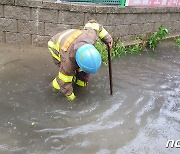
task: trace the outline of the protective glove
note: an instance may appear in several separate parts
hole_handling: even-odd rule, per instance
[[[108,34],[103,38],[102,37],[102,42],[106,43],[105,44],[111,48],[112,48],[113,42],[113,41],[112,37]]]
[[[113,44],[112,40],[111,42],[108,43],[109,48],[111,49]]]
[[[77,77],[75,78],[85,82],[86,84],[88,82],[90,74],[86,73],[82,71],[78,72],[77,70],[75,77]]]

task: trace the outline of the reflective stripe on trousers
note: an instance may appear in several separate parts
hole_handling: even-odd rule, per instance
[[[79,86],[83,87],[87,86],[87,83],[83,81],[78,79],[74,76],[73,78],[73,82],[77,84]]]
[[[60,85],[59,80],[60,80],[64,82],[72,82],[73,76],[68,76],[60,72],[59,73],[58,77],[55,78],[52,82],[53,87],[58,90],[60,90]]]
[[[73,92],[71,92],[73,93],[68,96],[66,96],[69,101],[71,101],[75,99],[76,97]]]
[[[60,72],[59,73],[58,77],[55,78],[52,82],[53,89],[54,87],[56,90],[60,90],[60,82],[59,84],[60,81],[58,80],[62,80],[64,82],[72,82],[73,76],[67,76]],[[76,97],[73,92],[69,95],[67,96],[66,96],[68,100],[72,101],[72,99],[73,101]]]
[[[57,89],[55,90],[60,90],[60,87],[59,82],[58,84],[56,77],[52,82],[53,88]]]

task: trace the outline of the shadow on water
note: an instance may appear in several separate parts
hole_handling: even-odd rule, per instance
[[[34,49],[33,52],[23,52],[18,49],[11,51],[13,47],[7,51],[1,50],[0,53],[0,117],[0,152],[19,153],[96,153],[157,153],[179,153],[178,149],[166,148],[165,146],[168,139],[179,140],[180,132],[180,54],[179,49],[170,42],[165,42],[160,45],[156,51],[151,51],[143,52],[141,55],[129,56],[113,61],[113,71],[114,93],[113,97],[109,95],[109,89],[108,72],[107,67],[103,66],[98,74],[91,76],[88,88],[85,89],[78,87],[73,88],[78,98],[70,104],[63,95],[52,91],[48,86],[50,82],[56,75],[58,70],[52,62],[48,51],[40,49]]]

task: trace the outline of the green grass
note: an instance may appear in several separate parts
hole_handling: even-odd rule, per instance
[[[159,27],[157,32],[153,33],[149,36],[147,40],[148,42],[148,47],[153,49],[153,51],[156,47],[158,43],[159,44],[161,41],[162,40],[168,35],[168,30],[165,28],[161,26]]]

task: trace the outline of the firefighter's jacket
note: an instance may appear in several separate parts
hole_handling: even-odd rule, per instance
[[[88,24],[84,25],[86,26],[84,30],[72,29],[68,30],[58,33],[54,36],[51,39],[48,43],[48,47],[52,55],[55,60],[57,65],[59,65],[59,74],[53,81],[53,87],[59,90],[66,96],[74,96],[73,89],[72,85],[73,79],[75,76],[76,72],[79,68],[76,62],[75,58],[77,49],[83,45],[86,44],[92,44],[94,45],[98,38],[99,37],[103,42],[107,44],[112,41],[112,38],[104,28],[100,25],[96,23],[94,25],[90,23],[88,26]],[[83,81],[78,80],[79,85],[83,86]]]

